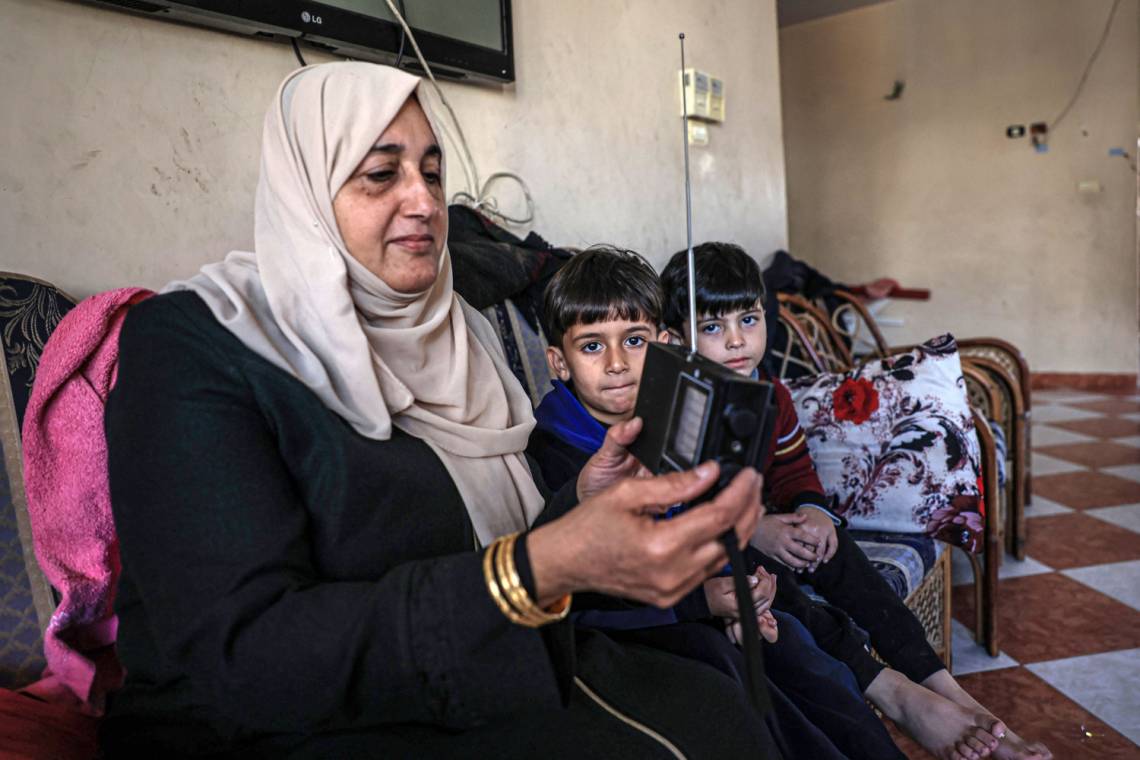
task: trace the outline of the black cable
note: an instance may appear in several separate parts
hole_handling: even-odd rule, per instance
[[[303,58],[298,43],[297,38],[293,37],[291,40],[293,49],[296,57],[300,65],[303,67],[307,66],[307,64]]]
[[[402,25],[400,25],[400,42],[399,47],[394,65],[395,68],[399,68],[404,54],[406,38],[406,34]],[[396,0],[400,14],[406,22],[407,18],[406,8],[403,0]]]
[[[1054,131],[1076,102],[1084,87],[1092,67],[1099,55],[1107,38],[1113,18],[1122,0],[1115,0],[1108,15],[1103,32],[1087,64],[1073,96],[1058,116],[1049,123],[1049,131]]]

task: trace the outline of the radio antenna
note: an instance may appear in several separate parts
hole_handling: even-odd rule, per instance
[[[692,353],[697,353],[697,315],[695,273],[695,257],[693,249],[691,188],[689,156],[687,97],[684,43],[685,35],[682,31],[679,35],[681,60],[682,127],[684,155],[684,176],[686,212],[688,281],[689,303],[690,349]]]

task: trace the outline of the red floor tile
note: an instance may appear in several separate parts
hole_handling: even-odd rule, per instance
[[[962,676],[959,680],[969,693],[1023,739],[1042,742],[1050,749],[1057,760],[1096,758],[1140,758],[1140,750],[1132,742],[1026,669],[1019,667]],[[898,746],[910,760],[934,760],[932,756],[887,720],[887,727]]]
[[[1128,504],[1140,502],[1140,483],[1100,472],[1092,471],[1083,471],[1034,477],[1032,484],[1033,494],[1072,508],[1081,509]]]
[[[1105,438],[1110,438],[1140,435],[1140,421],[1129,420],[1116,417],[1105,417],[1048,423],[1053,426],[1081,434]]]
[[[1069,403],[1061,402],[1066,406],[1079,409],[1109,414],[1120,414],[1140,412],[1140,402],[1127,399],[1103,399],[1105,400],[1090,401],[1074,403]]]
[[[1140,464],[1140,448],[1105,441],[1103,442],[1055,445],[1034,448],[1035,452],[1091,467],[1106,467],[1131,464]]]
[[[1140,613],[1057,572],[1000,581],[998,591],[998,643],[1000,648],[1022,664],[1140,647]],[[972,585],[953,588],[952,610],[955,618],[973,631],[975,615]]]
[[[1057,570],[1140,559],[1140,536],[1129,530],[1083,514],[1076,513],[1033,518],[1028,527],[1027,551],[1032,557]]]
[[[965,689],[1023,738],[1042,742],[1050,749],[1057,760],[1113,760],[1127,758],[1135,760],[1140,754],[1136,745],[1032,673],[1022,667],[967,675],[959,679]]]

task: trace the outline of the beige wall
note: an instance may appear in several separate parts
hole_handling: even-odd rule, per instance
[[[960,336],[998,335],[1021,346],[1036,372],[1137,372],[1137,314],[1136,179],[1126,159],[1106,155],[1117,145],[1135,155],[1139,50],[1137,0],[1124,0],[1081,97],[1051,139],[1048,154],[1035,154],[1027,139],[1006,139],[1006,125],[1053,120],[1070,98],[1104,26],[1112,0],[896,0],[827,19],[784,28],[780,37],[791,251],[841,279],[856,280],[882,274],[935,291],[930,303],[892,305],[890,311],[907,322],[887,336],[898,342],[922,339],[947,329]],[[900,101],[883,100],[897,77],[908,83]],[[1104,191],[1083,196],[1076,191],[1079,180],[1099,181]]]
[[[79,296],[125,283],[157,287],[252,241],[252,207],[262,115],[277,84],[296,64],[288,46],[148,20],[62,0],[0,0],[0,25],[3,29],[0,130],[4,159],[0,164],[0,268],[42,276]],[[695,233],[700,238],[733,238],[761,255],[786,244],[786,215],[774,0],[715,0],[698,5],[678,0],[518,0],[514,1],[517,84],[503,88],[444,85],[464,125],[482,175],[504,168],[525,176],[539,205],[535,229],[556,244],[620,243],[644,251],[657,263],[684,244],[682,165],[676,84],[678,30],[687,32],[689,62],[727,79],[729,122],[713,129],[711,147],[693,152]],[[460,173],[453,160],[449,185],[458,190]]]

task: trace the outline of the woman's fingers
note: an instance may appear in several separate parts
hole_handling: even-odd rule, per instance
[[[719,472],[719,465],[714,461],[708,461],[691,470],[670,473],[647,479],[626,481],[621,485],[626,490],[622,495],[625,505],[639,511],[649,508],[667,508],[675,504],[691,501],[709,490],[715,482]]]
[[[730,529],[734,530],[738,539],[742,544],[751,536],[760,517],[760,478],[752,469],[744,469],[712,500],[704,502],[672,520],[687,533],[688,543],[693,544],[718,537]]]

